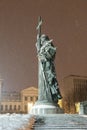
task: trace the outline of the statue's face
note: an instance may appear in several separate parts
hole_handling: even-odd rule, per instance
[[[44,35],[42,35],[41,40],[41,44],[43,44],[45,42],[46,38],[46,36]]]
[[[41,40],[43,43],[45,41],[45,37],[42,37]]]

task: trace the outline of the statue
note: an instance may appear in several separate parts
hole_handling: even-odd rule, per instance
[[[36,45],[38,57],[38,81],[39,79],[38,83],[39,93],[38,97],[38,101],[44,101],[52,103],[57,103],[59,99],[63,98],[62,97],[60,93],[58,84],[55,70],[54,62],[56,53],[56,49],[53,44],[53,40],[50,40],[49,37],[44,34],[41,34],[41,28],[42,20],[40,16],[38,25],[37,30],[38,28],[37,41]]]

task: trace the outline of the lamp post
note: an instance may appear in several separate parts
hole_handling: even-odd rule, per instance
[[[0,114],[1,112],[1,107],[2,95],[1,90],[2,92],[2,79],[0,79]]]

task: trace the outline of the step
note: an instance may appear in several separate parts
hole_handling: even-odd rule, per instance
[[[67,114],[60,114],[58,115],[49,115],[39,116],[35,117],[35,121],[33,125],[32,126],[33,129],[36,130],[73,130],[71,129],[76,130],[87,130],[87,116],[86,118],[82,116],[78,115],[73,115],[69,114],[65,115]]]

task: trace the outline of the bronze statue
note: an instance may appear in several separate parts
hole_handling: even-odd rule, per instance
[[[38,25],[37,30],[38,28],[37,41],[36,45],[38,57],[38,70],[39,68],[38,72],[39,70],[38,75],[38,86],[39,90],[38,101],[45,101],[53,103],[57,103],[59,99],[63,98],[62,97],[60,93],[58,83],[57,81],[55,69],[54,62],[55,57],[56,53],[56,49],[53,44],[53,40],[50,40],[49,37],[44,34],[41,34],[41,28],[42,20],[40,16]]]

